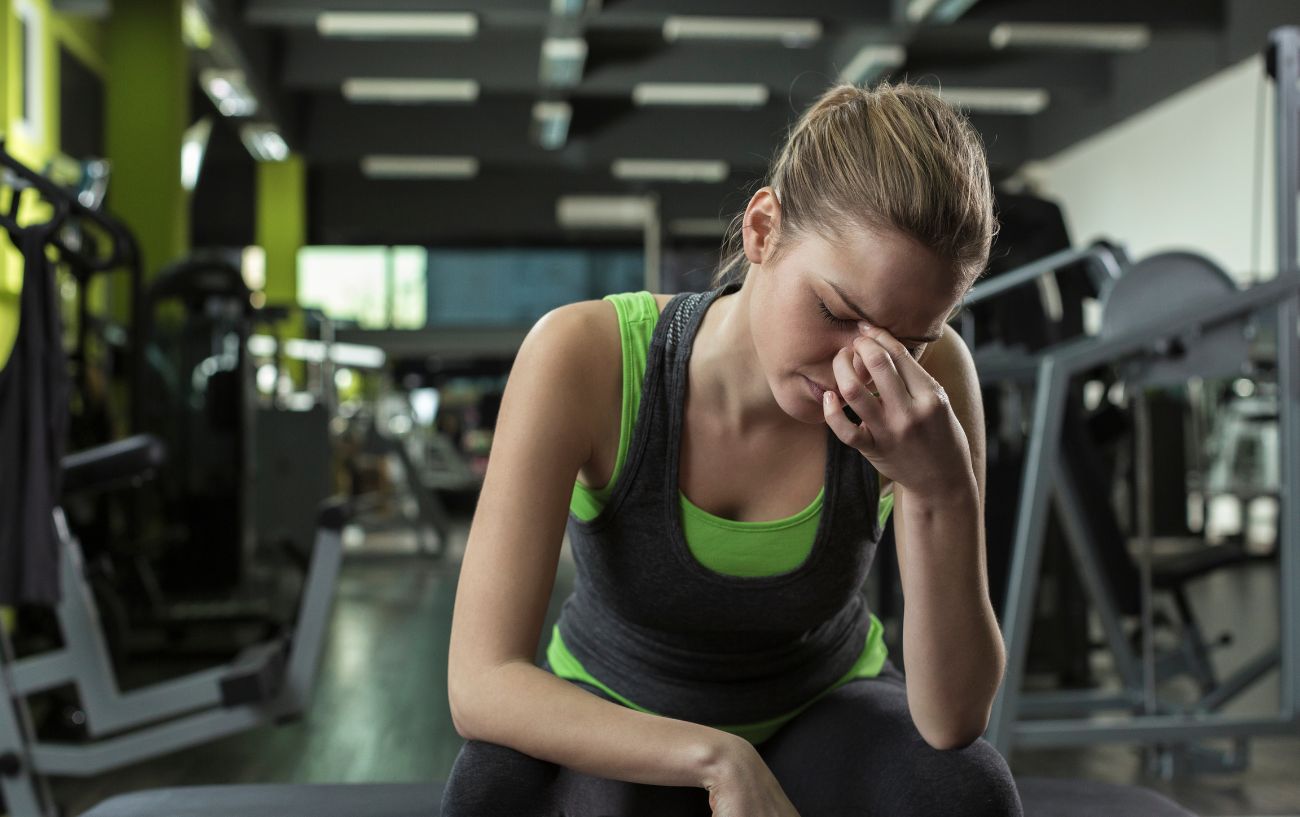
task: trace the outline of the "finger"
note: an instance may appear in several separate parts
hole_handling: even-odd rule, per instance
[[[883,328],[869,325],[859,322],[859,338],[868,338],[887,350],[902,381],[912,396],[923,396],[933,391],[937,384],[916,358],[908,351],[904,345]]]
[[[843,347],[833,360],[832,366],[839,398],[842,403],[852,409],[860,422],[864,423],[870,428],[880,428],[884,420],[880,398],[872,396],[871,392],[855,371],[853,361],[853,350],[849,347]]]
[[[865,454],[875,450],[875,439],[869,428],[865,425],[853,423],[844,413],[845,404],[834,391],[826,391],[823,397],[823,407],[824,417],[828,425],[841,441]]]
[[[874,385],[873,390],[879,393],[881,402],[895,406],[905,406],[911,404],[912,394],[902,376],[890,350],[882,344],[870,337],[860,335],[852,341],[852,349],[863,361]]]

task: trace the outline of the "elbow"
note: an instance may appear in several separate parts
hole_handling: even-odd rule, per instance
[[[922,729],[918,723],[918,730],[928,745],[939,751],[956,751],[964,749],[973,744],[982,737],[987,728],[988,722],[987,712],[983,718],[964,723],[957,722],[946,724],[939,728],[928,728]]]
[[[448,683],[448,700],[451,719],[455,732],[464,740],[474,740],[472,725],[471,708],[465,689],[466,683],[458,683],[456,678],[449,674]]]
[[[466,741],[474,739],[467,727],[465,718],[453,699],[449,698],[452,724],[456,734]]]

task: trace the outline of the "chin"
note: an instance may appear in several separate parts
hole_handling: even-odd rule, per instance
[[[811,399],[801,378],[796,377],[797,383],[794,388],[785,390],[777,400],[778,405],[791,418],[807,425],[825,425],[825,417],[822,407]]]

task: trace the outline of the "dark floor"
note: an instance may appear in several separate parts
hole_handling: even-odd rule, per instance
[[[461,525],[449,559],[438,563],[417,558],[348,562],[342,574],[329,641],[313,709],[301,723],[277,728],[267,727],[88,780],[54,780],[55,794],[71,816],[114,794],[149,787],[238,782],[398,782],[444,779],[462,742],[452,728],[446,697],[446,658],[457,571],[456,544],[463,548],[465,529]],[[1148,785],[1167,794],[1204,817],[1219,815],[1300,815],[1300,737],[1254,739],[1251,765],[1247,772],[1166,782],[1144,777],[1139,751],[1127,745],[1012,753],[1011,764],[1016,775],[1066,776]],[[1234,577],[1218,576],[1194,586],[1193,604],[1221,618],[1206,620],[1208,631],[1234,630],[1239,640],[1215,656],[1221,669],[1228,669],[1276,636],[1276,583],[1266,565]],[[1265,714],[1277,709],[1277,677],[1273,672],[1227,711]],[[546,633],[572,583],[572,563],[563,558]]]

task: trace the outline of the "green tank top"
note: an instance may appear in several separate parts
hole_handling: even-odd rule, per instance
[[[757,577],[787,572],[802,564],[811,551],[820,519],[824,495],[824,488],[807,508],[786,519],[760,522],[740,522],[719,517],[694,505],[683,493],[678,492],[685,537],[691,553],[703,566],[722,574],[744,577]],[[591,521],[601,512],[624,465],[639,407],[648,351],[659,316],[657,302],[650,292],[612,294],[604,299],[613,303],[618,316],[623,360],[622,404],[619,445],[611,481],[601,489],[592,489],[575,482],[569,511],[580,520]],[[546,652],[549,665],[556,676],[589,684],[631,708],[648,712],[592,676],[567,649],[556,627]],[[854,679],[877,676],[887,657],[881,621],[872,613],[870,630],[858,662],[821,696]],[[740,736],[756,744],[762,742],[818,699],[814,698],[797,709],[761,723],[711,726]],[[893,507],[892,493],[880,500],[879,519],[883,527]]]

